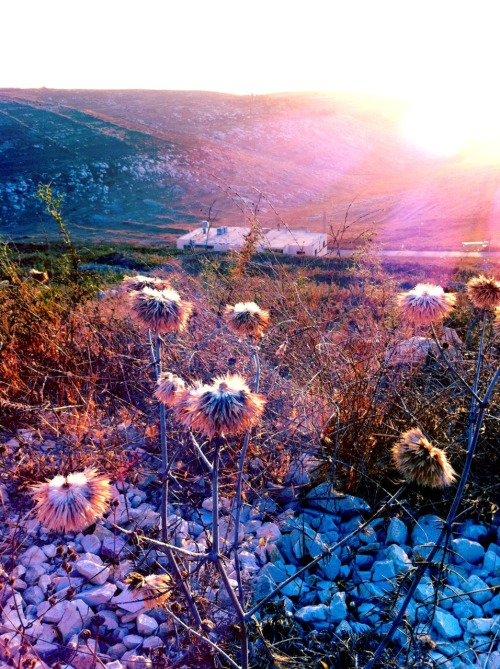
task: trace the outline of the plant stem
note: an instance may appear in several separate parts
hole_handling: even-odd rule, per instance
[[[161,470],[161,536],[164,544],[168,539],[167,525],[168,497],[168,459],[166,433],[166,418],[165,405],[160,402],[160,432],[162,465]],[[163,549],[168,561],[170,567],[183,593],[191,613],[198,627],[202,627],[202,621],[192,595],[187,584],[183,578],[172,549],[165,545]],[[148,328],[148,338],[155,371],[155,377],[157,381],[161,373],[161,361],[160,338],[157,334],[153,343],[151,330]]]
[[[422,563],[418,568],[404,600],[399,609],[398,613],[391,626],[376,650],[373,657],[366,665],[366,669],[372,669],[373,665],[378,661],[390,640],[402,621],[409,604],[429,564],[443,544],[447,546],[455,518],[462,499],[475,452],[484,417],[484,414],[494,388],[500,377],[500,366],[491,380],[483,400],[479,400],[479,408],[476,412],[477,406],[472,409],[469,418],[467,456],[454,499],[438,539],[427,557],[426,562]],[[481,351],[476,364],[480,365]],[[475,387],[477,382],[476,378]]]
[[[244,603],[244,598],[239,557],[239,530],[242,502],[242,497],[243,475],[245,461],[251,430],[246,431],[239,459],[237,481],[235,519],[235,535],[233,547],[234,553],[234,558],[236,577],[238,585],[238,593],[240,602],[243,607]],[[252,353],[251,359],[253,360],[255,367],[254,392],[258,394],[260,383],[260,363],[257,346]]]
[[[215,439],[215,446],[213,458],[212,481],[212,557],[220,574],[222,582],[233,605],[241,625],[241,665],[242,669],[248,669],[248,633],[245,618],[245,614],[242,606],[232,587],[224,567],[220,553],[219,516],[218,510],[219,502],[219,477],[220,451],[222,443],[221,435],[217,435]]]
[[[215,448],[213,458],[212,481],[212,553],[215,561],[220,553],[219,520],[218,508],[219,504],[219,466],[221,442],[221,437],[217,436],[215,440]]]
[[[164,404],[160,401],[160,430],[161,452],[162,466],[161,475],[161,532],[162,540],[166,542],[168,538],[167,526],[168,506],[168,457],[166,433],[166,409]],[[155,339],[155,352],[156,362],[155,369],[157,374],[156,379],[158,380],[161,370],[160,337],[157,335]]]
[[[472,396],[472,398],[479,402],[481,401],[479,397],[476,392],[477,389],[473,389],[465,380],[459,373],[458,371],[448,358],[445,353],[438,338],[433,324],[431,322],[431,331],[440,354],[449,369],[462,384],[466,389]]]

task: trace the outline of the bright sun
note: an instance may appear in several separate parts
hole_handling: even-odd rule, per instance
[[[445,96],[437,94],[418,95],[411,99],[402,124],[402,133],[405,139],[421,150],[437,157],[449,157],[459,154],[484,160],[498,159],[500,155],[500,96],[496,94],[485,95],[483,90],[480,95],[452,93]]]

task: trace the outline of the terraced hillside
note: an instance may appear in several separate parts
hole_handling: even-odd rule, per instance
[[[353,240],[362,230],[371,229],[388,248],[456,249],[464,239],[489,239],[492,248],[499,244],[500,166],[473,162],[463,157],[445,161],[427,156],[404,142],[398,129],[405,107],[395,101],[357,96],[314,94],[243,96],[195,92],[135,91],[56,91],[43,89],[30,91],[0,90],[0,232],[8,236],[37,238],[52,232],[35,194],[38,182],[51,182],[55,190],[65,194],[64,213],[75,234],[87,239],[119,240],[139,243],[171,241],[175,235],[206,217],[209,211],[217,223],[244,224],[258,205],[259,220],[270,226],[281,220],[292,226],[319,230],[340,226],[351,202],[350,220],[360,220],[347,233]]]

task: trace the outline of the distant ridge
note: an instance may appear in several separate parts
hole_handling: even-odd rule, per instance
[[[53,232],[35,195],[38,182],[51,182],[55,190],[65,194],[64,213],[75,235],[86,240],[116,240],[143,243],[172,242],[179,230],[188,230],[208,216],[209,208],[217,224],[244,225],[255,213],[266,227],[285,222],[292,227],[321,231],[341,228],[349,206],[348,229],[343,241],[354,240],[364,230],[373,231],[376,240],[394,248],[459,250],[462,240],[488,239],[492,251],[500,248],[500,165],[482,164],[460,157],[453,160],[431,159],[405,143],[398,132],[405,105],[397,100],[362,95],[307,93],[246,96],[190,91],[91,91],[36,89],[0,89],[0,231],[3,237],[41,239]]]

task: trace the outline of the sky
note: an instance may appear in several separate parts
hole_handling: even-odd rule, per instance
[[[387,95],[422,96],[446,89],[476,95],[496,86],[500,52],[498,33],[500,5],[496,0],[202,0],[3,0],[0,9],[1,38],[0,43],[0,87],[121,88],[208,90],[241,94],[304,90],[350,90]]]

